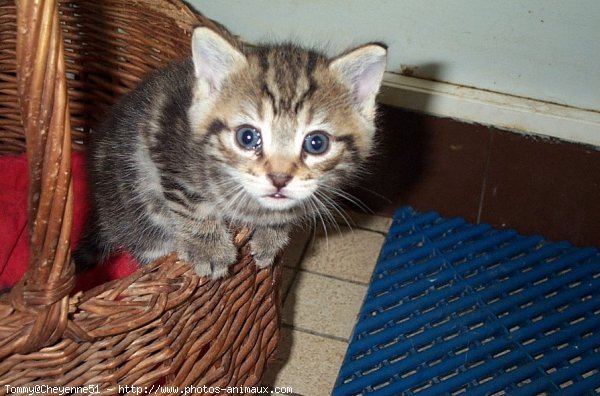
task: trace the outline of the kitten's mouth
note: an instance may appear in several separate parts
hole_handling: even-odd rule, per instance
[[[293,195],[291,196],[280,191],[269,194],[265,194],[261,196],[261,199],[259,199],[260,204],[267,209],[277,211],[286,211],[298,205],[300,201],[296,199]]]
[[[266,196],[268,197],[276,199],[287,199],[288,197],[286,195],[279,192],[276,192],[276,193],[268,195]]]

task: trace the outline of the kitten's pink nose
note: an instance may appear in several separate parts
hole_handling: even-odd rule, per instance
[[[288,174],[280,173],[270,173],[267,175],[271,180],[273,185],[279,190],[280,190],[286,186],[288,182],[292,179],[292,176]]]

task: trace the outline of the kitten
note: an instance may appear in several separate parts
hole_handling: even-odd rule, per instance
[[[254,230],[250,242],[253,257],[259,267],[269,266],[287,242],[291,224],[326,213],[343,186],[353,177],[370,153],[374,135],[375,100],[385,67],[386,49],[378,44],[367,44],[330,59],[318,53],[289,45],[247,46],[229,41],[208,28],[200,27],[193,32],[191,59],[151,74],[113,108],[106,121],[92,134],[88,156],[88,164],[93,207],[88,227],[74,255],[78,268],[84,268],[120,249],[127,250],[143,264],[174,251],[192,265],[198,276],[224,277],[237,255],[230,231],[231,226],[247,225]]]

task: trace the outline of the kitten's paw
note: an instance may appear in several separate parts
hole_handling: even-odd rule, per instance
[[[179,255],[182,259],[190,263],[198,276],[216,279],[222,278],[228,275],[228,267],[236,262],[237,258],[237,250],[232,243],[217,246],[209,244],[199,243],[201,244],[194,244],[193,248],[188,247]]]
[[[276,255],[271,255],[259,254],[253,253],[253,258],[257,266],[262,269],[263,268],[267,267],[273,264],[275,259]]]
[[[185,258],[183,259],[188,262],[189,262],[194,270],[195,273],[200,277],[212,277],[212,271],[211,264],[208,262],[200,262],[196,260],[192,260]]]
[[[264,268],[273,264],[277,255],[288,242],[288,226],[280,226],[278,227],[260,227],[255,230],[250,241],[252,255],[256,264],[260,268]]]
[[[228,265],[221,265],[213,263],[207,262],[196,262],[191,263],[194,270],[197,275],[201,277],[206,277],[210,278],[214,280],[226,277],[229,273],[228,269]]]

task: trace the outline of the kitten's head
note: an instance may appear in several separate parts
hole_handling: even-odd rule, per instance
[[[193,61],[196,80],[193,103],[189,115],[194,133],[209,154],[210,179],[223,208],[237,209],[240,215],[265,212],[281,216],[306,214],[326,209],[344,185],[356,174],[371,151],[375,130],[375,100],[385,68],[386,48],[377,44],[368,44],[346,52],[332,59],[290,44],[254,47],[233,45],[208,28],[196,28],[192,38]]]

